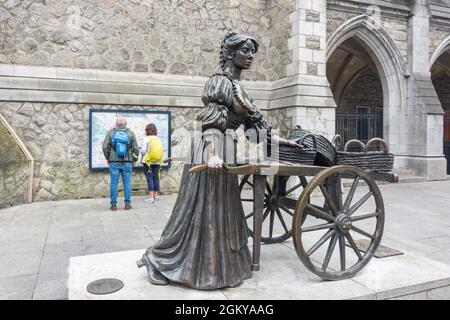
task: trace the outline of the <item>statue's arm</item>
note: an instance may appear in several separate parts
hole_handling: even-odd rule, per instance
[[[259,107],[255,104],[252,98],[250,101],[255,112],[249,116],[245,123],[245,129],[247,138],[248,137],[256,133],[258,134],[258,137],[261,137],[261,132],[263,129],[266,133],[267,137],[271,139],[271,143],[276,143],[280,145],[290,146],[295,147],[303,147],[296,142],[292,140],[288,140],[279,136],[277,133],[272,130],[272,126],[265,120]],[[257,138],[256,142],[261,142],[259,138]]]

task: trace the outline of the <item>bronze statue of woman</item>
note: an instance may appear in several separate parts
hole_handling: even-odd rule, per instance
[[[221,171],[223,160],[230,166],[235,160],[235,153],[224,152],[225,140],[229,141],[230,133],[234,146],[237,140],[234,130],[243,124],[245,130],[268,131],[271,139],[278,140],[281,145],[299,146],[293,141],[285,140],[271,133],[271,127],[262,117],[262,113],[249,97],[240,81],[242,71],[250,68],[259,45],[254,38],[230,31],[221,42],[220,61],[222,73],[213,75],[206,83],[202,96],[202,100],[205,106],[198,118],[202,125],[202,134],[195,138],[186,162],[192,164],[208,163],[208,170],[191,174],[187,165],[183,171],[179,193],[170,218],[157,244],[147,250],[137,265],[147,267],[149,281],[153,284],[164,285],[171,282],[202,290],[217,289],[237,286],[252,276],[252,258],[247,244],[248,232],[240,196],[238,177]]]

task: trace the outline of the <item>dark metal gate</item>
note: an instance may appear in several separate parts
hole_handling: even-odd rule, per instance
[[[383,138],[383,113],[353,112],[355,113],[336,112],[336,134],[339,134],[342,138],[344,143],[352,139],[358,139],[365,143],[372,138],[376,137]]]
[[[447,174],[450,174],[450,112],[447,112],[444,116],[444,153],[447,160]]]

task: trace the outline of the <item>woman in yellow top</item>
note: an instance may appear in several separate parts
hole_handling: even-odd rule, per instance
[[[160,140],[157,136],[157,130],[156,126],[152,122],[145,127],[146,136],[140,148],[140,152],[142,156],[142,163],[144,168],[144,172],[147,180],[148,186],[148,195],[144,201],[144,202],[149,203],[153,203],[158,200],[157,196],[160,189],[159,178],[159,173],[163,155],[163,149],[162,144]]]

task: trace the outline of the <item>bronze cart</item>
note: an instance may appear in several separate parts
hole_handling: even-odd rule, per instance
[[[224,166],[223,170],[230,174],[243,175],[240,185],[245,214],[248,221],[253,220],[253,223],[248,223],[250,233],[253,238],[253,271],[260,269],[260,254],[261,244],[281,243],[292,236],[294,245],[298,256],[306,268],[323,279],[338,280],[350,278],[363,268],[370,260],[380,244],[384,225],[384,206],[382,196],[375,181],[398,182],[398,176],[392,173],[367,171],[353,166],[342,166],[322,167],[310,165],[271,163],[231,167]],[[351,234],[363,237],[367,245],[363,252]],[[191,168],[191,172],[197,172],[207,168],[207,164]],[[343,194],[342,181],[346,181],[349,190],[344,198]],[[301,190],[298,198],[291,195]],[[274,227],[277,222],[280,227],[277,232]],[[292,219],[292,224],[286,223],[288,219]],[[306,222],[308,216],[313,223]],[[369,212],[360,213],[368,208]],[[332,256],[334,265],[330,264]],[[296,178],[296,182],[289,180]],[[328,246],[324,245],[328,240]]]

